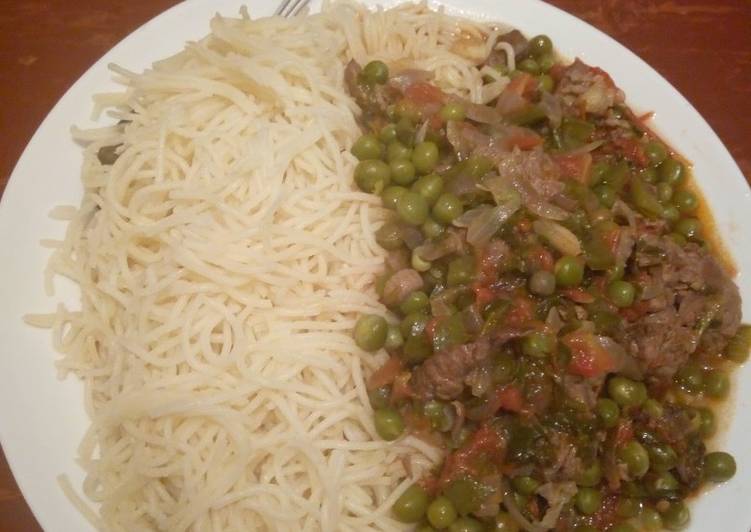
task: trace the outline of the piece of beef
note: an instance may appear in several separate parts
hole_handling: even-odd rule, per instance
[[[400,92],[391,85],[368,85],[360,83],[361,66],[352,59],[345,68],[344,75],[344,80],[350,94],[362,110],[361,123],[367,130],[375,130],[388,122],[387,113],[387,108],[399,98]]]
[[[490,345],[487,338],[482,337],[475,342],[453,347],[436,353],[413,371],[411,381],[412,389],[416,397],[422,400],[426,400],[436,397],[445,400],[452,400],[461,394],[465,385],[465,379],[477,368],[484,365],[490,356]]]
[[[606,72],[598,68],[587,65],[577,58],[573,63],[564,70],[563,75],[557,86],[555,94],[561,97],[564,107],[568,109],[575,114],[584,114],[588,113],[596,115],[606,116],[608,109],[617,104],[623,103],[625,99],[624,93],[617,87]]]
[[[639,236],[634,254],[634,265],[641,290],[640,303],[647,313],[627,325],[628,349],[641,363],[646,374],[668,379],[681,367],[697,349],[720,352],[739,328],[741,317],[741,304],[738,288],[716,259],[700,246],[690,243],[682,247],[668,237],[644,231]]]

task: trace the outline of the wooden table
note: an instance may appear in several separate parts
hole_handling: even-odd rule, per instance
[[[688,98],[708,121],[728,147],[746,176],[751,176],[751,25],[751,1],[741,0],[550,0],[554,4],[587,21],[614,37],[652,65]],[[47,113],[70,85],[97,59],[116,43],[144,22],[177,2],[173,0],[15,0],[5,0],[0,11],[0,63],[2,67],[0,126],[0,191],[4,186],[22,150]],[[40,530],[13,479],[3,456],[0,462],[0,530],[8,532]]]

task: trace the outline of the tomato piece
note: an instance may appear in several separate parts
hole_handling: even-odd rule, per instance
[[[649,160],[645,152],[642,144],[637,140],[633,138],[617,138],[611,141],[618,150],[621,155],[628,160],[638,166],[643,168],[649,166]]]
[[[519,387],[512,385],[507,385],[497,392],[500,408],[513,412],[520,412],[523,408],[523,397]]]
[[[581,288],[569,288],[561,290],[561,293],[566,297],[572,301],[576,303],[585,304],[589,304],[595,302],[595,297],[591,294]]]
[[[494,291],[490,288],[479,283],[475,283],[472,288],[475,294],[475,303],[481,310],[486,305],[491,302],[495,299],[495,295]]]
[[[563,337],[561,341],[571,350],[571,359],[568,366],[568,371],[573,374],[579,375],[586,378],[591,378],[601,376],[616,369],[617,365],[611,354],[596,341],[594,334],[580,331],[575,331]]]
[[[527,72],[518,72],[516,76],[512,78],[507,86],[504,90],[504,92],[514,93],[520,96],[528,96],[537,89],[538,82],[536,78]]]
[[[501,465],[505,454],[505,441],[494,429],[487,425],[482,425],[471,437],[463,447],[449,454],[446,458],[438,480],[439,486],[444,487],[457,478],[468,475],[475,476],[477,472],[477,466],[482,464],[483,458],[487,458]]]
[[[534,303],[526,297],[520,296],[513,299],[512,304],[505,316],[505,324],[510,327],[520,327],[525,325],[534,319]]]
[[[554,258],[552,252],[540,244],[527,250],[525,254],[530,266],[532,270],[543,270],[552,272],[554,268]]]
[[[399,357],[393,356],[387,360],[385,364],[374,372],[370,377],[367,384],[367,388],[371,390],[377,389],[389,384],[393,383],[395,379],[403,369],[402,363]]]
[[[429,83],[423,82],[410,85],[406,88],[404,93],[406,98],[418,104],[439,104],[444,102],[445,96],[442,90]]]
[[[634,432],[632,422],[628,420],[621,419],[618,424],[614,430],[614,441],[616,446],[619,446],[633,439],[634,437]]]
[[[511,126],[502,141],[503,147],[509,151],[516,147],[522,150],[530,150],[543,144],[543,138],[538,134],[530,129],[516,126]]]
[[[393,382],[391,398],[392,402],[397,403],[402,400],[409,399],[413,396],[412,390],[409,384],[409,380],[411,376],[411,372],[403,372],[396,376]]]
[[[424,332],[428,342],[432,344],[436,334],[436,330],[439,324],[439,318],[433,316],[427,323],[425,327]]]
[[[588,186],[591,174],[592,156],[590,153],[582,153],[571,155],[559,155],[554,158],[554,161],[558,167],[561,177],[571,179]]]

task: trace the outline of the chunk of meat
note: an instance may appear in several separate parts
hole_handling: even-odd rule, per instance
[[[436,397],[445,400],[453,400],[461,394],[465,385],[465,380],[473,370],[485,364],[490,355],[490,345],[487,338],[481,338],[475,342],[453,347],[435,354],[414,370],[411,384],[416,397],[426,400]]]
[[[376,129],[387,122],[387,108],[396,101],[401,94],[396,88],[390,85],[367,85],[360,83],[361,66],[352,59],[345,68],[344,75],[344,81],[350,94],[362,111],[361,122],[368,129]]]
[[[383,297],[383,302],[388,306],[394,306],[400,304],[408,294],[423,287],[424,282],[420,274],[415,270],[410,268],[406,268],[398,271],[387,280],[384,286]]]
[[[576,113],[589,113],[604,116],[612,106],[623,103],[625,99],[624,93],[617,87],[606,72],[598,68],[587,65],[577,58],[576,61],[564,70],[555,92],[555,94],[561,97],[564,106],[572,110]]]
[[[642,294],[639,302],[648,312],[628,325],[629,350],[641,363],[645,373],[669,379],[697,348],[720,352],[741,325],[741,301],[737,287],[716,259],[698,245],[691,244],[681,247],[668,237],[655,235],[647,231],[638,238],[634,258]]]

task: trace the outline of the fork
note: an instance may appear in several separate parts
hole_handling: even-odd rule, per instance
[[[274,14],[275,16],[289,17],[296,16],[309,3],[309,0],[283,0],[276,10]]]

